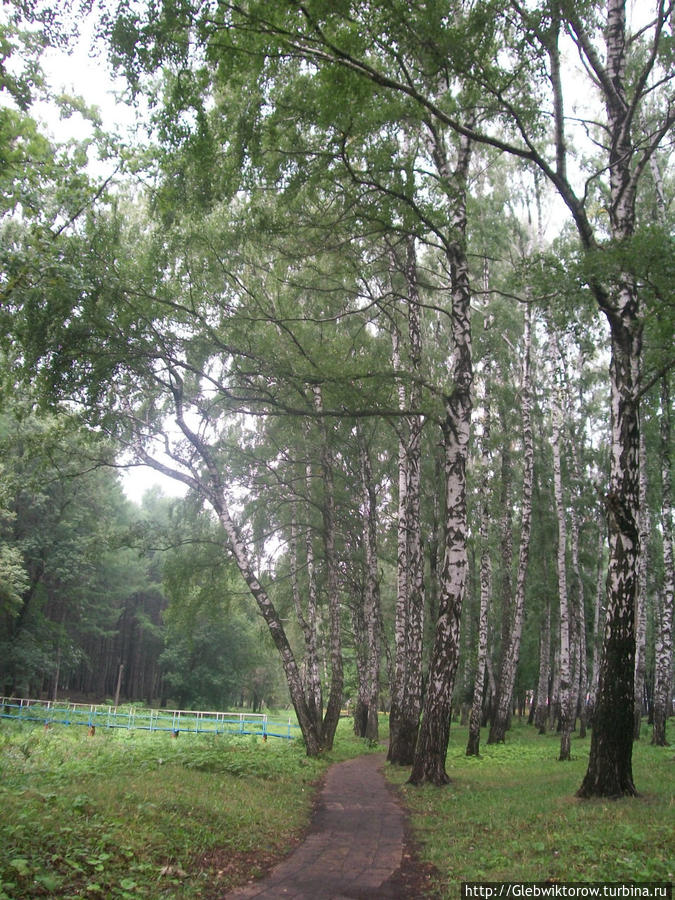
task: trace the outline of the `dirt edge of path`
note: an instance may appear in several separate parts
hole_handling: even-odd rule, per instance
[[[231,849],[217,847],[202,855],[196,862],[195,868],[201,875],[197,877],[202,884],[201,896],[206,900],[219,900],[228,894],[253,883],[265,881],[276,866],[288,858],[312,835],[318,833],[317,816],[323,804],[322,794],[331,765],[312,784],[313,793],[306,827],[296,835],[282,851],[260,852],[238,854],[233,858]],[[391,876],[376,889],[369,889],[362,892],[351,890],[348,896],[356,900],[434,900],[440,900],[441,895],[433,885],[439,874],[434,866],[422,860],[418,842],[414,838],[410,822],[410,814],[397,789],[382,772],[386,788],[403,813],[404,833],[401,865]],[[258,873],[254,880],[249,877],[252,869]],[[382,768],[388,764],[383,760]],[[210,883],[205,885],[207,877]]]

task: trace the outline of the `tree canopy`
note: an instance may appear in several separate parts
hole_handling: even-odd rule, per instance
[[[650,705],[650,680],[672,679],[672,573],[667,386],[672,362],[672,9],[658,0],[650,17],[630,20],[622,0],[586,3],[326,3],[321,0],[208,4],[164,1],[109,9],[99,23],[112,61],[148,114],[144,144],[121,151],[97,124],[87,143],[55,145],[31,118],[30,90],[37,68],[2,75],[14,105],[1,120],[3,365],[8,411],[22,408],[13,397],[29,384],[30,464],[4,462],[6,484],[38,478],[56,461],[59,491],[78,483],[123,520],[114,485],[95,465],[135,461],[181,482],[189,492],[173,528],[159,508],[157,529],[174,530],[155,575],[156,549],[144,558],[134,615],[145,642],[168,640],[157,661],[177,696],[224,704],[244,685],[277,684],[264,660],[275,646],[309,754],[329,745],[353,678],[361,723],[371,722],[380,700],[391,709],[390,761],[412,765],[411,781],[442,784],[453,702],[492,718],[492,738],[502,740],[515,704],[527,695],[541,723],[561,717],[563,759],[575,719],[592,722],[591,758],[582,796],[632,794],[631,751],[635,706]],[[96,583],[77,576],[83,561],[117,545],[98,507],[85,504],[93,526],[87,539],[66,516],[0,544],[7,622],[20,620],[36,576],[28,543],[59,534],[57,571],[73,598]],[[104,636],[125,599],[111,586],[77,626]],[[24,509],[9,488],[0,495],[3,534],[46,502],[41,483]],[[115,177],[92,174],[92,147],[118,163]],[[3,33],[6,60],[22,38],[12,24]],[[645,673],[647,618],[652,623],[649,679]],[[604,596],[596,563],[599,545],[607,582]],[[646,553],[662,563],[640,576]],[[269,634],[253,640],[260,615]]]

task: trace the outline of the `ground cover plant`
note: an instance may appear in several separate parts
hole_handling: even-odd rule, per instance
[[[462,881],[519,881],[590,882],[599,881],[672,882],[675,870],[674,749],[651,746],[648,726],[643,725],[641,740],[634,745],[633,769],[639,797],[616,800],[581,800],[574,797],[588,762],[590,738],[572,740],[572,761],[558,762],[559,734],[539,735],[535,728],[515,723],[504,744],[482,745],[480,758],[465,756],[467,729],[453,726],[446,766],[452,782],[445,788],[406,786],[407,768],[387,768],[388,777],[397,785],[404,803],[411,811],[413,830],[422,859],[437,868],[436,887],[441,898],[459,898]]]
[[[187,898],[221,898],[228,888],[262,872],[272,859],[285,854],[300,837],[309,818],[315,786],[328,763],[367,751],[369,746],[351,735],[351,723],[343,722],[334,751],[320,759],[308,759],[300,741],[182,734],[175,740],[169,734],[97,729],[94,738],[83,728],[56,726],[51,728],[3,721],[0,727],[0,840],[4,851],[0,859],[0,900],[17,900],[24,897]]]

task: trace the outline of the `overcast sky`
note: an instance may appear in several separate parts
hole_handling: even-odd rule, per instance
[[[136,121],[136,112],[115,98],[123,92],[124,82],[121,78],[114,79],[103,53],[95,54],[91,51],[91,23],[85,23],[79,42],[70,54],[50,49],[43,57],[43,68],[53,91],[82,97],[88,105],[99,107],[104,129],[110,132],[132,132]],[[180,496],[185,494],[185,486],[175,480],[165,477],[146,466],[140,466],[121,471],[121,479],[126,495],[135,502],[139,502],[146,491],[157,484],[166,495]],[[41,103],[34,112],[46,125],[50,133],[56,140],[85,139],[90,133],[90,125],[77,114],[61,121],[56,107]]]

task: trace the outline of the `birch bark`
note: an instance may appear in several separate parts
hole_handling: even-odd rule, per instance
[[[546,734],[549,712],[550,672],[551,610],[550,598],[546,596],[545,607],[539,642],[539,670],[534,723],[538,730],[538,734]]]
[[[637,286],[633,274],[626,272],[620,274],[610,293],[595,285],[596,296],[609,322],[611,338],[610,387],[611,431],[610,485],[606,500],[609,548],[607,584],[607,614],[588,769],[578,792],[579,797],[636,795],[632,772],[635,644],[635,614],[639,544],[639,370],[643,326],[639,315]],[[635,199],[638,181],[633,176],[632,165],[636,152],[630,135],[636,106],[628,102],[625,85],[626,71],[626,36],[625,3],[621,0],[607,0],[606,64],[595,66],[603,81],[609,135],[610,213],[611,234],[615,241],[622,242],[633,234],[635,226]]]
[[[604,570],[604,559],[605,535],[603,525],[603,516],[599,512],[598,521],[597,568],[595,597],[594,602],[592,666],[589,693],[588,711],[591,724],[593,717],[597,693],[602,642],[604,631],[605,603]]]
[[[397,522],[397,587],[394,634],[395,655],[394,664],[394,681],[391,692],[392,696],[390,715],[390,735],[387,761],[396,764],[404,764],[407,757],[403,747],[411,742],[403,736],[409,731],[403,718],[408,684],[407,622],[408,614],[408,591],[407,492],[408,478],[407,474],[408,460],[406,449],[406,442],[403,431],[399,437],[398,452],[398,499]],[[401,371],[400,333],[395,325],[392,335],[393,366],[396,373]],[[397,386],[399,410],[403,411],[406,406],[406,396],[404,383],[400,379]],[[418,723],[414,722],[412,740],[416,738]]]
[[[471,420],[473,375],[470,318],[470,289],[466,245],[466,185],[471,154],[471,141],[463,137],[460,142],[456,169],[451,178],[442,146],[436,139],[433,149],[439,171],[453,195],[451,242],[446,247],[451,272],[452,292],[451,314],[453,345],[450,366],[452,390],[446,398],[443,430],[446,515],[443,563],[440,576],[439,606],[421,726],[409,781],[414,784],[429,783],[440,785],[448,782],[445,764],[449,737],[452,697],[458,660],[460,622],[468,569],[467,548],[466,469]]]
[[[669,384],[669,376],[665,375],[662,380],[661,401],[661,459],[662,481],[661,522],[663,541],[664,580],[662,595],[661,614],[658,618],[658,623],[655,647],[654,721],[652,737],[652,744],[666,746],[666,724],[672,709],[672,683],[674,574],[672,524],[672,482],[670,450],[671,446],[671,402]]]
[[[640,545],[638,564],[638,585],[636,599],[635,622],[636,645],[635,654],[634,687],[635,702],[634,711],[634,739],[639,740],[640,736],[643,708],[643,697],[646,672],[647,593],[647,571],[650,524],[650,516],[647,504],[647,474],[646,441],[644,427],[641,427],[639,441],[640,472],[639,479],[639,509]]]
[[[521,529],[516,587],[513,608],[500,677],[496,706],[488,743],[503,742],[509,724],[515,680],[519,656],[524,612],[525,593],[529,556],[531,527],[534,466],[534,446],[531,415],[532,400],[531,395],[531,312],[528,304],[525,311],[523,346],[523,364],[521,384],[521,411],[523,427],[523,459],[524,463],[521,512]]]
[[[403,436],[399,443],[399,485],[397,562],[398,572],[395,638],[396,642],[396,681],[390,718],[390,737],[388,762],[409,766],[412,762],[418,733],[422,696],[422,648],[424,613],[424,561],[421,530],[421,439],[423,424],[422,415],[414,414],[405,417]],[[407,291],[408,345],[409,366],[412,376],[408,390],[408,403],[413,409],[419,406],[420,391],[418,378],[421,361],[421,334],[415,239],[411,235],[406,242],[406,257],[403,265]],[[400,334],[395,329],[393,353],[394,366],[397,371],[401,368]],[[404,383],[399,382],[399,409],[406,408],[406,391]]]
[[[380,652],[380,596],[377,563],[377,505],[369,452],[360,428],[358,438],[362,488],[363,534],[366,568],[365,605],[365,619],[367,643],[366,711],[365,737],[371,741],[378,741],[378,707]]]
[[[566,555],[567,551],[567,523],[562,481],[562,413],[557,374],[557,367],[554,363],[554,385],[552,393],[552,440],[553,462],[553,482],[558,531],[557,567],[558,587],[560,652],[559,658],[560,690],[559,694],[561,742],[559,760],[570,760],[571,728],[571,670],[570,647],[570,613],[568,592]]]
[[[570,634],[571,656],[570,691],[569,705],[572,731],[574,730],[576,717],[580,715],[580,737],[585,737],[586,717],[586,705],[585,700],[587,675],[586,652],[585,600],[579,550],[580,544],[582,498],[582,446],[584,430],[584,423],[581,401],[576,403],[563,341],[561,335],[556,335],[556,345],[562,380],[561,387],[568,412],[567,427],[569,447],[568,460],[572,496],[569,506],[569,541],[572,588],[570,592]],[[577,369],[582,372],[583,362],[579,358]]]
[[[309,707],[315,711],[317,723],[322,720],[323,712],[323,696],[320,669],[318,632],[319,624],[318,590],[317,588],[313,530],[311,525],[312,469],[311,462],[308,455],[305,467],[305,480],[307,504],[307,524],[305,534],[305,547],[307,574],[307,618],[310,640],[308,647],[307,661],[309,682],[311,686],[311,695],[308,699]]]
[[[490,453],[489,446],[491,427],[489,400],[485,393],[483,400],[482,463],[481,484],[481,512],[479,536],[480,542],[480,595],[477,662],[473,697],[469,723],[469,731],[466,755],[478,756],[480,749],[480,732],[486,673],[486,665],[488,645],[488,617],[491,588],[491,560],[489,543],[490,491]]]
[[[330,635],[330,686],[322,730],[322,744],[325,749],[331,749],[341,710],[344,678],[343,671],[340,606],[335,541],[335,500],[333,456],[324,419],[320,419],[322,438],[320,457],[324,493],[322,510],[323,522],[323,537],[325,553]],[[323,408],[323,404],[320,387],[315,387],[315,410],[320,414]]]
[[[297,502],[293,500],[292,507],[290,533],[290,574],[292,594],[297,619],[303,633],[305,645],[304,677],[305,693],[310,714],[319,729],[322,713],[320,703],[317,707],[317,697],[320,697],[320,685],[318,674],[316,627],[316,615],[311,616],[311,605],[309,605],[309,615],[305,615],[302,604],[298,568],[299,545],[298,538],[297,511]]]
[[[408,507],[407,514],[408,608],[408,689],[405,708],[405,721],[409,723],[410,739],[404,753],[406,764],[412,763],[422,703],[422,665],[425,595],[421,511],[421,449],[423,418],[419,413],[408,416],[407,480],[406,497]],[[422,338],[415,237],[409,236],[407,241],[405,268],[407,299],[410,371],[412,375],[409,392],[410,407],[414,410],[420,407],[421,394],[419,382],[422,352]]]

